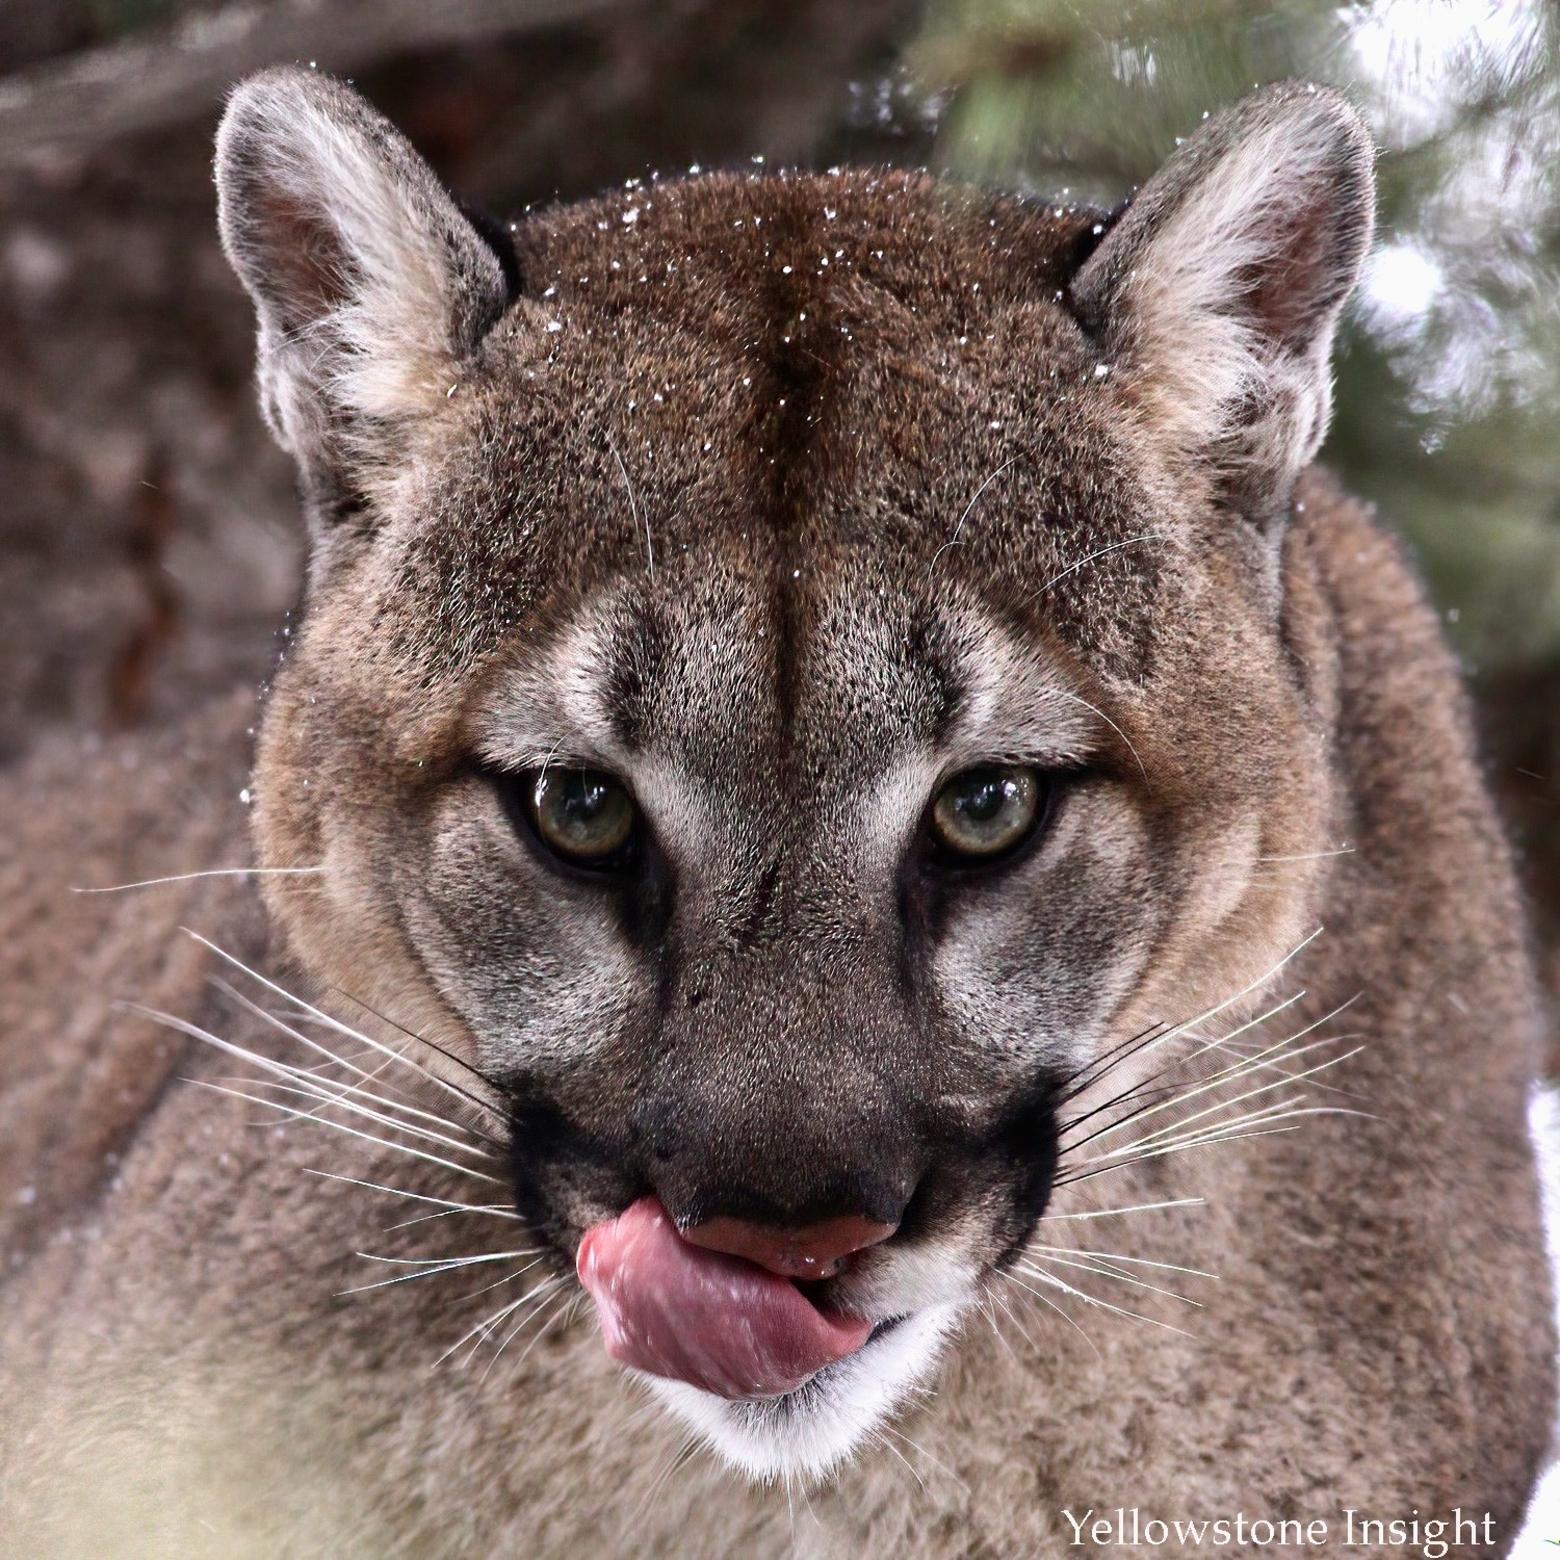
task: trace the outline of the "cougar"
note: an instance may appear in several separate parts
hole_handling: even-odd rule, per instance
[[[1373,147],[1355,111],[1330,90],[1280,83],[1210,118],[1114,213],[1032,202],[881,169],[656,177],[501,228],[463,210],[398,134],[344,84],[284,68],[238,87],[217,138],[221,238],[257,312],[261,402],[298,471],[312,547],[302,608],[249,749],[250,694],[155,737],[40,758],[6,780],[5,1093],[4,1522],[11,1554],[410,1555],[803,1553],[1003,1556],[1110,1550],[1098,1517],[1478,1520],[1505,1546],[1550,1442],[1554,1340],[1527,1106],[1540,1029],[1511,866],[1477,767],[1455,666],[1399,545],[1312,463],[1329,418],[1331,344],[1372,235]]]

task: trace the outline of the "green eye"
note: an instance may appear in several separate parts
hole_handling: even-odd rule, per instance
[[[633,834],[638,811],[623,784],[602,771],[560,768],[545,769],[532,783],[529,800],[531,817],[540,840],[560,856],[585,866],[603,866],[625,848]]]
[[[935,843],[948,855],[976,861],[990,860],[1006,854],[1028,839],[1038,824],[1044,810],[1046,785],[1033,769],[1003,766],[972,768],[952,778],[937,795],[931,812],[931,828]]]

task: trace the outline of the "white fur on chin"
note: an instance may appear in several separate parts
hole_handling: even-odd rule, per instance
[[[846,1460],[862,1442],[931,1373],[963,1307],[950,1302],[920,1310],[852,1356],[827,1367],[801,1389],[781,1399],[736,1403],[686,1384],[644,1375],[640,1376],[665,1409],[696,1432],[722,1460],[757,1483],[800,1476],[819,1478]]]

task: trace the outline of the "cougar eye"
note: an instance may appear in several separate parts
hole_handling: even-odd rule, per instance
[[[624,785],[607,773],[588,769],[572,769],[561,767],[548,768],[527,780],[527,808],[536,833],[547,847],[566,860],[588,868],[610,866],[632,839],[638,812]]]
[[[964,771],[946,782],[933,803],[930,825],[935,844],[947,855],[972,861],[989,861],[1012,852],[1033,834],[1045,809],[1047,783],[1032,769],[1007,766],[985,766]]]

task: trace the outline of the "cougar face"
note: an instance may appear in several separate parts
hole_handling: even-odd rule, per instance
[[[482,1072],[506,1101],[516,1206],[598,1299],[609,1346],[733,1461],[756,1473],[827,1468],[900,1399],[1046,1207],[1070,1082],[1112,1047],[1240,991],[1308,931],[1308,856],[1326,847],[1330,804],[1314,670],[1289,632],[1279,583],[1289,486],[1325,427],[1329,337],[1369,239],[1369,150],[1352,112],[1330,95],[1277,87],[1208,126],[1118,215],[1029,207],[897,173],[637,183],[603,202],[527,219],[509,245],[482,237],[395,133],[342,86],[287,70],[241,88],[224,123],[219,161],[225,243],[260,312],[262,394],[277,434],[298,460],[316,540],[304,621],[269,702],[255,779],[262,864],[324,866],[322,889],[272,893],[272,911],[309,969]]]

